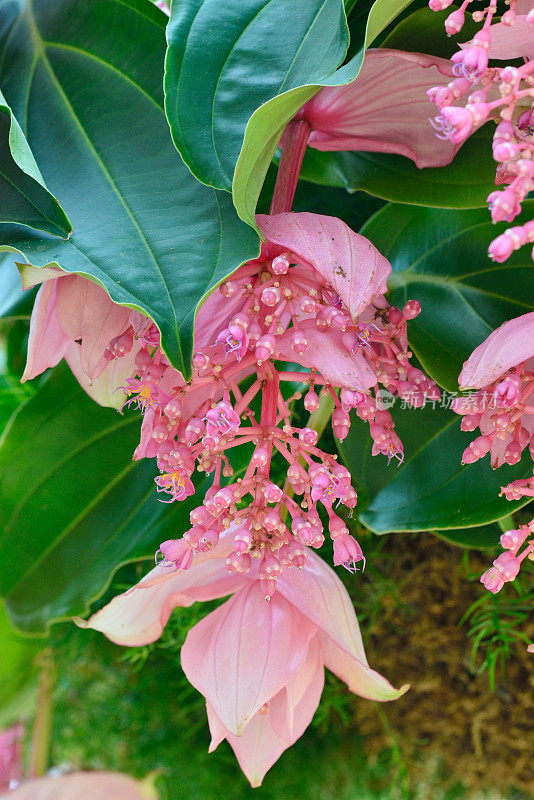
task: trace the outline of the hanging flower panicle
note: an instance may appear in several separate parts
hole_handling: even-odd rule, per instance
[[[480,126],[491,118],[497,123],[493,138],[493,158],[498,163],[495,184],[505,184],[505,188],[491,192],[487,199],[493,222],[512,222],[521,211],[521,203],[534,186],[534,6],[531,0],[508,0],[509,8],[497,24],[492,24],[497,8],[497,0],[491,0],[485,9],[473,12],[474,22],[483,22],[482,27],[470,42],[460,45],[460,50],[452,56],[456,77],[446,86],[437,86],[426,92],[440,112],[431,122],[438,137],[456,143],[462,143]],[[492,241],[488,251],[491,259],[500,263],[506,261],[515,250],[534,241],[534,220],[512,228]],[[449,36],[460,32],[465,22],[465,13],[472,0],[464,0],[460,8],[453,11],[444,23]],[[487,67],[490,59],[509,61],[524,57],[524,64]],[[440,11],[449,6],[453,0],[429,0],[431,10]]]
[[[354,570],[365,563],[364,555],[337,511],[340,504],[352,510],[358,502],[349,471],[317,446],[318,434],[312,427],[291,424],[290,404],[302,398],[306,411],[313,413],[320,407],[320,396],[330,397],[334,406],[332,417],[333,432],[341,442],[349,434],[351,410],[370,425],[374,453],[402,462],[403,448],[389,412],[383,408],[378,390],[379,383],[417,407],[440,397],[437,386],[418,369],[410,365],[405,324],[420,312],[419,304],[412,300],[401,310],[388,305],[378,286],[361,288],[355,314],[347,307],[347,291],[333,285],[301,255],[268,244],[259,259],[241,268],[210,297],[198,316],[197,327],[204,344],[195,351],[193,361],[194,375],[189,384],[168,364],[160,348],[148,345],[136,354],[137,377],[126,381],[127,403],[135,402],[144,414],[141,441],[134,457],[156,458],[161,474],[155,479],[159,490],[178,502],[194,494],[192,478],[195,469],[213,475],[213,483],[201,505],[190,513],[192,528],[180,539],[162,543],[159,553],[169,569],[188,569],[196,552],[212,549],[226,530],[234,528],[233,549],[226,559],[229,572],[248,573],[255,558],[259,560],[259,577],[267,599],[272,596],[283,567],[303,567],[306,546],[319,548],[325,538],[319,508],[326,510],[334,552],[334,563]],[[239,445],[248,445],[253,451],[244,474],[234,480],[228,454]],[[286,481],[282,488],[269,475],[274,457],[286,464]],[[305,388],[288,396],[282,385],[298,383]],[[303,217],[308,225],[317,215],[284,214],[279,217]],[[256,397],[261,395],[261,413],[252,406]],[[248,389],[239,388],[243,378],[248,377]],[[383,283],[375,269],[371,281]],[[345,266],[338,264],[341,278]],[[279,362],[291,362],[284,369]]]

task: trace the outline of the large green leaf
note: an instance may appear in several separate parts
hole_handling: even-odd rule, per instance
[[[392,411],[398,433],[404,445],[405,460],[398,468],[393,461],[389,466],[384,456],[371,456],[371,442],[368,425],[355,417],[349,435],[339,447],[344,462],[351,471],[359,497],[357,509],[360,521],[378,534],[393,531],[438,531],[452,528],[461,529],[485,525],[510,514],[530,500],[511,502],[499,496],[500,488],[511,481],[528,475],[531,470],[531,461],[528,452],[521,462],[513,467],[506,465],[496,470],[491,469],[488,457],[466,466],[461,466],[461,454],[473,436],[460,431],[460,417],[446,408],[429,403],[422,409],[403,408],[398,401]]]
[[[495,124],[490,123],[470,137],[460,150],[451,164],[446,167],[420,169],[409,159],[400,155],[368,152],[323,152],[309,148],[306,153],[300,176],[310,181],[324,185],[342,187],[351,192],[363,190],[374,196],[396,202],[434,207],[440,207],[457,209],[481,207],[485,205],[488,194],[494,189],[495,163],[492,158],[491,139]],[[429,104],[429,116],[433,115],[433,107]]]
[[[197,182],[180,159],[171,141],[163,108],[162,73],[165,50],[165,15],[147,0],[61,0],[0,0],[0,85],[20,122],[48,185],[61,200],[75,229],[68,243],[32,233],[19,226],[7,226],[0,234],[0,245],[18,250],[36,267],[56,262],[65,270],[84,274],[105,287],[114,301],[149,312],[161,330],[165,350],[175,366],[189,375],[194,318],[197,306],[206,293],[245,260],[258,252],[258,237],[239,220],[226,193],[218,193]]]
[[[255,227],[254,212],[263,181],[284,127],[300,108],[321,86],[348,82],[357,76],[363,59],[363,49],[344,67],[329,78],[344,57],[349,42],[343,0],[257,0],[247,3],[236,0],[184,0],[173,4],[167,35],[169,44],[166,61],[165,89],[167,114],[176,146],[193,173],[206,184],[225,189],[233,188],[235,204],[241,217]],[[378,0],[370,14],[367,38],[369,43],[411,0]]]
[[[458,391],[457,379],[463,363],[474,349],[496,328],[506,320],[534,310],[534,272],[529,248],[521,248],[503,265],[490,261],[486,252],[490,241],[510,224],[492,225],[487,209],[464,211],[448,211],[401,205],[389,205],[378,211],[361,230],[392,264],[393,272],[388,282],[391,302],[400,307],[410,298],[420,300],[423,313],[409,324],[410,344],[426,370],[440,385],[451,391]],[[523,203],[524,213],[514,224],[524,222],[533,215],[534,201]]]
[[[62,208],[46,187],[32,153],[21,129],[1,91],[0,93],[0,223],[19,223],[61,237],[67,237],[73,230]]]
[[[6,598],[7,609],[15,625],[26,632],[42,633],[50,622],[85,612],[89,602],[102,591],[113,570],[124,561],[149,555],[163,538],[182,533],[188,526],[188,515],[193,501],[169,506],[157,500],[154,481],[156,467],[153,461],[132,462],[132,453],[139,439],[140,417],[136,414],[121,415],[97,405],[85,395],[65,365],[54,371],[30,400],[15,413],[0,442],[0,594]]]
[[[248,121],[256,109],[281,93],[325,78],[333,72],[343,59],[348,45],[348,32],[342,0],[228,0],[183,0],[174,3],[167,31],[168,46],[165,78],[166,110],[174,141],[184,160],[196,176],[206,184],[229,190]]]
[[[368,17],[365,32],[361,30],[361,39],[355,44],[360,48],[351,60],[331,75],[320,80],[310,75],[302,86],[289,89],[284,85],[285,91],[258,107],[247,124],[240,154],[236,165],[232,187],[234,202],[240,217],[255,227],[255,209],[264,179],[275,152],[278,143],[285,127],[304,103],[308,101],[322,86],[334,86],[349,83],[356,78],[361,68],[366,48],[371,44],[378,34],[410,4],[411,0],[375,0]]]

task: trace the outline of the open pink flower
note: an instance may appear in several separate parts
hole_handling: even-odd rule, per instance
[[[22,381],[30,380],[64,358],[86,392],[100,404],[117,408],[124,403],[124,395],[116,391],[135,371],[135,357],[145,336],[153,334],[151,321],[141,315],[113,302],[105,290],[85,278],[54,268],[37,269],[26,265],[20,265],[23,284],[26,289],[41,283],[36,299],[31,318],[27,362]]]
[[[7,800],[158,800],[159,795],[150,782],[140,782],[126,775],[110,772],[77,772],[66,775],[45,777],[23,782],[16,790],[1,798]]]
[[[366,52],[362,70],[353,82],[344,86],[323,88],[303,107],[302,116],[312,128],[308,143],[310,147],[325,151],[348,150],[395,153],[408,157],[420,168],[444,166],[451,162],[459,146],[447,140],[437,141],[428,121],[430,114],[426,92],[433,86],[446,86],[454,76],[451,63],[445,59],[432,56],[389,49],[371,49]]]
[[[514,464],[520,460],[522,452],[527,448],[534,454],[534,404],[534,312],[530,312],[503,324],[476,348],[464,365],[459,378],[460,389],[476,389],[476,393],[466,397],[457,398],[453,403],[453,409],[463,416],[462,429],[472,431],[480,429],[481,435],[470,444],[463,455],[464,463],[472,463],[490,452],[492,466],[497,467],[505,463]]]
[[[247,573],[228,573],[228,557],[235,559],[233,535],[225,535],[211,551],[195,553],[190,569],[171,573],[166,566],[158,566],[134,588],[119,596],[81,625],[102,631],[115,643],[127,645],[140,645],[157,640],[174,608],[235,593],[230,599],[206,617],[189,632],[182,650],[182,665],[190,682],[205,696],[213,749],[226,737],[253,787],[259,786],[265,774],[285,749],[299,738],[311,721],[322,692],[325,665],[346,682],[351,691],[365,698],[382,701],[395,700],[408,689],[407,685],[398,690],[368,665],[355,613],[345,588],[333,571],[315,553],[306,550],[303,567],[287,569],[277,578],[278,590],[267,603],[261,579],[261,566]]]

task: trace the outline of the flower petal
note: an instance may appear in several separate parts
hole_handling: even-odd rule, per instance
[[[387,288],[386,282],[392,267],[367,238],[353,232],[343,221],[333,217],[305,212],[257,216],[258,225],[268,240],[266,251],[283,248],[292,252],[306,265],[313,267],[339,295],[355,319],[369,304],[375,295],[384,293]],[[272,243],[276,248],[268,247]]]
[[[363,662],[345,651],[331,638],[323,633],[321,639],[325,666],[347,684],[348,688],[354,693],[364,698],[382,702],[398,699],[409,689],[409,684],[403,685],[400,689],[396,689],[379,673],[368,666],[367,661]]]
[[[324,668],[321,641],[319,635],[315,635],[310,642],[306,659],[301,668],[282,690],[275,696],[269,704],[269,711],[272,727],[282,744],[288,747],[303,733],[298,731],[300,716],[303,712],[308,715],[310,720],[315,712],[324,686]]]
[[[228,730],[239,736],[258,710],[288,683],[303,663],[307,654],[309,642],[317,628],[276,592],[268,603],[257,580],[244,587],[229,600],[202,620],[190,631],[182,648],[182,666],[188,679],[209,701],[218,717]]]
[[[345,587],[335,572],[323,559],[310,549],[306,549],[306,558],[303,569],[285,568],[277,581],[277,591],[298,608],[300,612],[315,623],[319,628],[336,641],[339,646],[367,665],[362,638],[353,605]]]
[[[110,772],[76,772],[68,775],[40,778],[27,781],[6,796],[10,800],[157,800],[158,794],[149,783],[140,782],[126,775]]]
[[[534,312],[530,312],[517,318],[507,321],[489,335],[487,339],[475,349],[464,365],[459,378],[460,389],[479,389],[491,384],[513,367],[534,356]]]
[[[448,60],[432,56],[389,49],[367,50],[361,71],[353,82],[344,86],[323,88],[304,106],[304,115],[313,129],[308,143],[311,147],[321,150],[347,150],[395,153],[411,158],[419,168],[443,166],[451,162],[459,146],[437,139],[429,121],[433,111],[425,91],[434,86],[444,86],[453,78],[452,65]]]
[[[324,673],[318,637],[312,637],[307,659],[291,683],[302,684],[297,690],[297,695],[302,695],[292,710],[293,726],[291,738],[281,740],[273,724],[273,715],[276,705],[287,690],[283,689],[272,701],[270,711],[265,714],[256,714],[246,726],[241,737],[228,733],[226,737],[235,753],[241,767],[253,788],[260,786],[266,773],[278,759],[284,750],[293,744],[305,731],[312,719],[320,699],[324,683]],[[211,730],[221,733],[224,727],[216,717],[215,712],[208,707],[208,715]]]
[[[514,26],[498,23],[490,26],[491,44],[488,53],[490,59],[509,61],[513,59],[524,57],[528,59],[534,58],[534,28],[527,22],[526,15],[517,14]],[[469,48],[473,42],[469,41],[460,45],[464,49]]]
[[[125,331],[129,326],[130,310],[113,302],[105,290],[98,285],[77,275],[70,275],[58,283],[57,298],[57,315],[59,323],[67,335],[73,340],[81,340],[81,359],[82,369],[89,378],[95,378],[108,363],[103,359],[105,349],[111,340]]]
[[[367,362],[359,352],[349,353],[342,343],[340,334],[332,328],[324,332],[319,331],[313,320],[306,320],[298,325],[298,331],[306,336],[308,343],[306,351],[297,356],[291,347],[291,337],[295,329],[291,329],[276,339],[277,350],[284,359],[289,361],[296,360],[304,367],[314,368],[335,386],[356,390],[365,391],[376,384],[377,380]]]
[[[65,353],[65,358],[72,372],[86,393],[94,400],[102,406],[118,409],[124,405],[125,399],[125,393],[120,389],[126,385],[126,379],[135,373],[135,358],[140,346],[134,346],[127,356],[106,363],[106,367],[99,376],[92,381],[87,375],[82,366],[81,357],[81,349],[79,345],[69,340],[69,344]]]
[[[345,681],[353,692],[367,698],[380,700],[393,699],[407,690],[406,686],[397,692],[380,674],[369,668],[354,608],[346,589],[334,571],[313,551],[307,550],[305,563],[302,570],[285,569],[277,582],[278,592],[283,595],[319,627],[322,632],[321,636],[325,664]]]
[[[56,315],[57,281],[51,280],[46,283],[38,290],[31,317],[26,367],[21,379],[22,382],[32,379],[43,372],[48,368],[57,365],[64,355],[71,342],[59,324]]]
[[[189,606],[194,602],[219,598],[236,591],[243,583],[243,576],[228,576],[225,560],[233,545],[232,536],[223,538],[211,552],[196,554],[194,563],[188,570],[181,572],[171,572],[163,566],[156,567],[135,586],[126,592],[116,597],[102,609],[91,616],[87,621],[74,619],[79,626],[101,631],[112,641],[121,645],[137,646],[155,641],[160,635],[173,609],[179,606]]]

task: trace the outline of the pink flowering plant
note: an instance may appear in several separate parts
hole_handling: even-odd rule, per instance
[[[533,243],[534,137],[534,10],[528,0],[495,1],[471,13],[471,1],[430,0],[428,10],[376,1],[365,15],[342,0],[250,3],[52,0],[0,0],[0,360],[5,401],[0,451],[0,591],[10,623],[19,632],[50,637],[50,625],[64,626],[82,643],[98,630],[116,645],[140,651],[158,641],[181,608],[209,602],[181,645],[181,666],[188,681],[204,698],[213,751],[226,739],[252,788],[307,730],[320,703],[327,669],[365,701],[410,703],[409,674],[388,681],[359,627],[351,592],[378,579],[377,535],[407,532],[493,552],[493,564],[480,579],[496,595],[534,560],[534,521],[527,507],[534,495],[534,289],[528,243]],[[44,776],[53,760],[52,698],[57,671],[51,643],[40,657],[37,697],[4,732],[4,786],[14,797],[157,797],[155,777],[140,783],[116,772],[85,772],[74,762],[60,775]],[[137,584],[122,587],[114,572],[129,562],[138,562]],[[27,721],[32,729],[24,764],[21,742]],[[13,670],[25,663],[30,686],[30,652],[24,649]],[[529,637],[520,631],[514,640],[524,656]],[[9,697],[19,710],[20,681]]]

